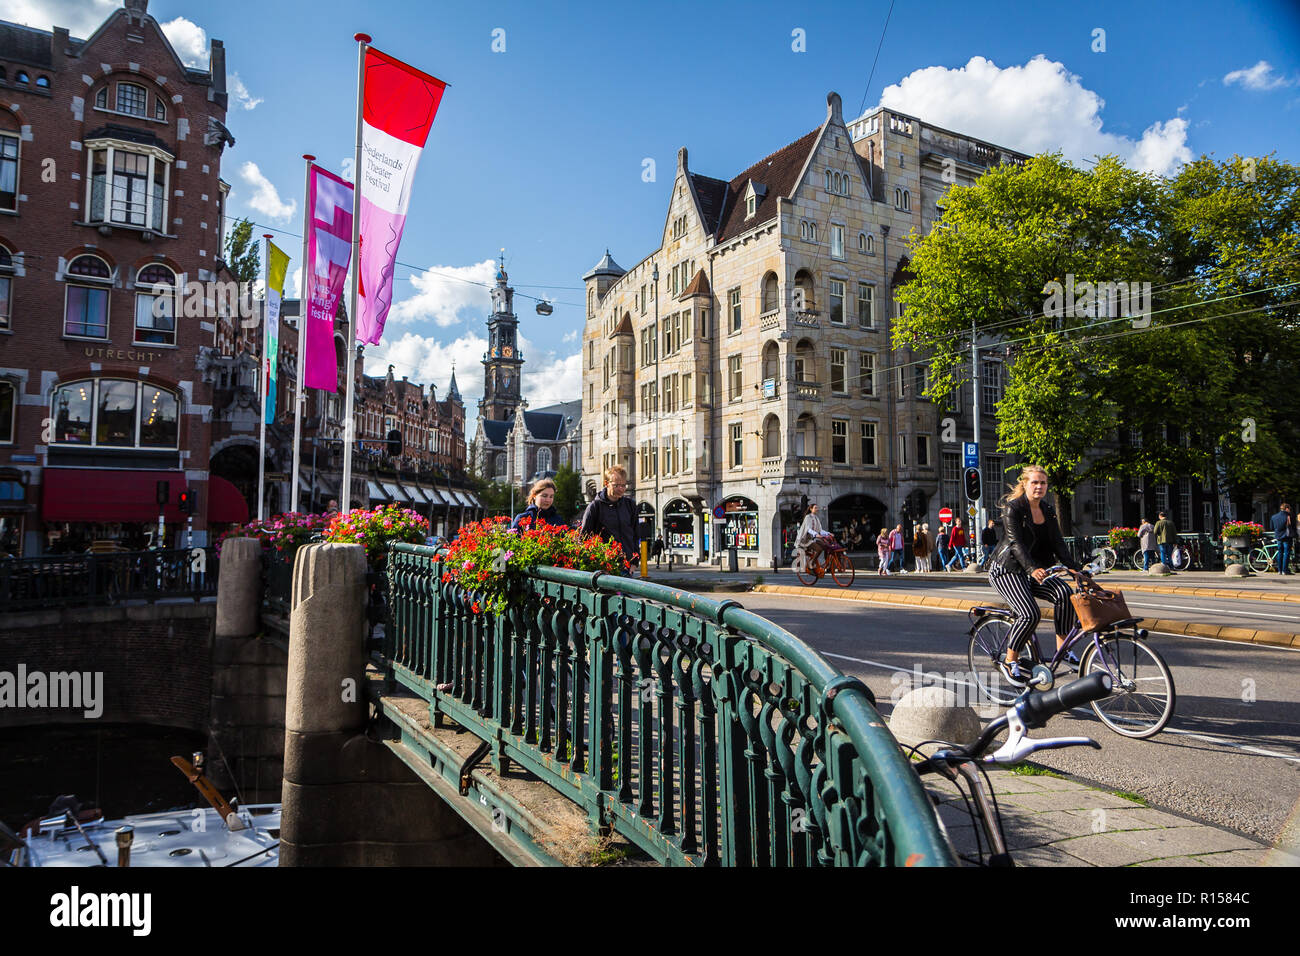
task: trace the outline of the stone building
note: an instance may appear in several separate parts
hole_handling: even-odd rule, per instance
[[[532,410],[521,396],[524,359],[517,342],[518,318],[513,309],[513,292],[502,262],[493,291],[493,312],[488,321],[489,345],[484,357],[484,396],[480,401],[472,454],[475,471],[480,477],[514,486],[523,491],[537,479],[553,476],[563,464],[578,470],[582,404],[580,399]],[[557,506],[566,518],[578,506],[578,502],[557,502]]]
[[[669,548],[696,561],[735,545],[743,562],[764,565],[787,549],[805,501],[821,503],[830,528],[842,533],[856,520],[874,533],[901,520],[936,520],[941,505],[965,511],[960,495],[962,441],[972,439],[971,403],[961,395],[943,410],[924,397],[926,357],[890,347],[894,289],[909,278],[903,240],[913,230],[927,230],[940,214],[938,202],[951,183],[969,184],[986,168],[1026,157],[881,107],[846,125],[839,96],[831,93],[822,125],[726,181],[690,171],[687,150],[681,148],[662,234],[653,252],[626,271],[608,253],[584,278],[588,292],[584,352],[582,469],[589,494],[599,487],[604,469],[615,462],[627,466],[645,534],[663,531]],[[981,358],[981,395],[986,408],[1002,396],[1002,355],[991,349]],[[980,446],[986,475],[1000,474],[1009,461],[997,452],[993,417],[983,416]]]
[[[156,542],[160,510],[168,546],[183,545],[186,519],[177,506],[180,491],[196,490],[200,507],[193,520],[195,544],[205,541],[209,524],[242,517],[242,501],[233,486],[209,475],[211,389],[195,368],[195,354],[213,339],[212,322],[178,313],[167,304],[182,275],[200,283],[221,279],[224,199],[228,188],[220,177],[224,149],[235,142],[224,125],[228,102],[223,43],[212,39],[207,69],[185,67],[147,8],[147,0],[128,0],[84,40],[59,27],[46,31],[0,22],[0,548],[8,555],[84,549],[99,540],[133,548]],[[156,504],[159,482],[169,491],[167,505]]]

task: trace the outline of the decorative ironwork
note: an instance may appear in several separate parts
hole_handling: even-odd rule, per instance
[[[0,608],[8,611],[65,606],[99,606],[130,602],[152,603],[160,599],[189,598],[196,600],[216,594],[218,561],[212,548],[90,553],[0,560]]]
[[[729,600],[721,602],[629,578],[543,567],[531,576],[506,615],[494,617],[472,613],[479,596],[441,579],[444,566],[434,549],[398,543],[389,552],[391,622],[385,634],[386,675],[428,701],[432,721],[449,718],[487,741],[497,770],[513,761],[586,809],[596,829],[614,829],[662,864],[707,866],[948,865],[954,862],[922,787],[878,713],[868,687],[841,674],[796,637]]]

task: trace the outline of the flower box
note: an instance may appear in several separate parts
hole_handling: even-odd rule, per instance
[[[1232,521],[1224,523],[1221,533],[1227,547],[1239,549],[1246,549],[1259,544],[1264,536],[1264,528],[1260,523],[1241,521]]]
[[[1137,548],[1139,536],[1137,528],[1121,527],[1116,527],[1109,530],[1108,541],[1111,548],[1124,549]]]

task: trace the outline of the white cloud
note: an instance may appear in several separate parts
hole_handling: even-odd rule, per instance
[[[458,369],[457,384],[467,408],[467,417],[473,414],[483,393],[483,379],[479,362],[487,346],[486,337],[473,333],[468,333],[449,343],[406,331],[400,338],[389,338],[387,334],[378,345],[366,346],[365,369],[369,375],[385,375],[389,364],[393,364],[395,377],[407,376],[413,381],[425,385],[435,384],[440,400],[446,396],[453,365]]]
[[[230,94],[244,110],[251,110],[263,102],[263,98],[254,97],[250,94],[238,73],[232,73],[229,78],[228,88]]]
[[[446,327],[459,323],[468,315],[482,320],[492,310],[490,288],[494,281],[496,264],[490,259],[468,266],[433,266],[406,279],[399,278],[395,281],[394,300],[402,294],[408,281],[415,289],[415,295],[396,300],[389,314],[388,322],[400,325],[407,325],[429,321],[440,327]]]
[[[1223,78],[1224,85],[1238,84],[1250,90],[1263,91],[1294,85],[1294,83],[1275,73],[1270,63],[1265,60],[1260,60],[1252,67],[1229,72]]]
[[[44,30],[51,30],[55,25],[68,28],[72,36],[85,39],[99,27],[107,17],[121,7],[120,0],[5,0],[0,18]]]
[[[178,17],[159,26],[184,64],[190,67],[206,69],[208,65],[209,47],[207,37],[203,28],[183,17]]]
[[[580,333],[579,329],[572,329],[562,337],[562,343],[569,344],[578,341]]]
[[[582,392],[582,356],[580,352],[562,358],[555,358],[553,353],[547,353],[544,361],[530,368],[526,362],[523,372],[523,395],[533,409],[559,403],[579,400]]]
[[[1187,122],[1179,118],[1152,121],[1139,140],[1103,131],[1101,111],[1106,103],[1098,94],[1083,87],[1078,76],[1040,54],[1024,65],[1002,68],[982,57],[972,57],[964,67],[953,69],[937,66],[920,69],[882,91],[881,104],[925,119],[929,123],[959,131],[1030,154],[1060,149],[1067,159],[1077,161],[1112,153],[1143,170],[1167,176],[1193,157],[1186,143]]]
[[[296,200],[291,199],[286,202],[281,199],[275,187],[262,173],[256,164],[250,161],[244,163],[240,170],[240,176],[252,190],[252,196],[245,201],[252,210],[273,220],[285,221],[296,213]]]
[[[293,270],[287,281],[287,293],[289,298],[301,298],[301,288],[302,266],[300,265]]]

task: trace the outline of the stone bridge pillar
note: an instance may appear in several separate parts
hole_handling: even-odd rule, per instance
[[[300,547],[294,569],[285,737],[285,756],[280,866],[449,865],[490,865],[501,860],[471,827],[379,741],[365,735],[369,709],[365,688],[365,553],[361,545],[323,544]]]

